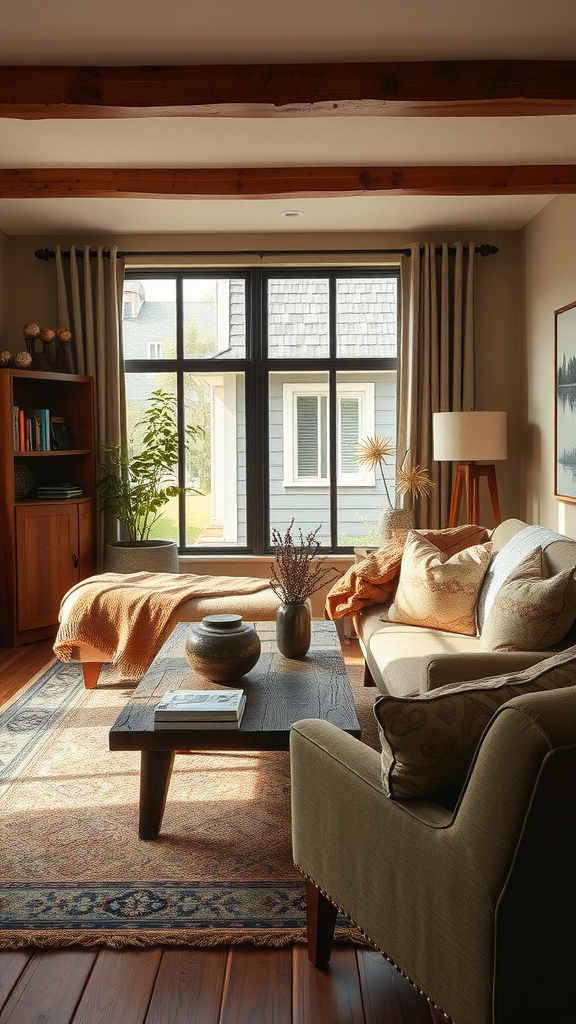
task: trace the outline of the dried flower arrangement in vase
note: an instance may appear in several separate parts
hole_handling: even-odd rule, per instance
[[[310,596],[323,587],[333,583],[340,574],[335,568],[322,566],[326,556],[318,557],[320,542],[315,539],[320,527],[304,536],[299,529],[300,543],[295,544],[291,533],[294,523],[292,519],[283,537],[277,529],[272,529],[272,538],[275,549],[275,560],[272,564],[270,586],[283,602],[277,613],[276,631],[277,645],[283,655],[290,658],[303,657],[309,649],[311,637],[310,613],[306,601]]]
[[[411,508],[397,508],[393,506],[384,470],[387,458],[393,458],[396,454],[396,448],[389,438],[376,435],[362,442],[358,449],[357,462],[371,469],[379,468],[383,483],[387,501],[387,505],[382,512],[379,525],[380,537],[382,545],[395,537],[406,536],[407,531],[414,528],[414,517],[413,504],[416,499],[423,496],[430,496],[435,485],[429,478],[428,469],[408,463],[409,448],[405,453],[399,467],[396,471],[395,495],[407,495],[411,501]]]

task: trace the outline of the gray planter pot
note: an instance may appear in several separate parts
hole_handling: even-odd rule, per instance
[[[145,571],[150,572],[179,573],[178,554],[178,548],[176,542],[157,540],[148,540],[139,542],[123,541],[107,544],[104,559],[104,571],[122,574],[127,574]]]

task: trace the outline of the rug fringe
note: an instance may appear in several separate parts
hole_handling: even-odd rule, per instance
[[[0,950],[76,948],[106,948],[110,949],[141,948],[154,946],[212,947],[245,944],[275,948],[306,942],[306,928],[288,930],[220,930],[200,931],[186,930],[164,931],[69,931],[13,931],[0,932]],[[372,948],[359,931],[347,928],[335,928],[335,941]]]

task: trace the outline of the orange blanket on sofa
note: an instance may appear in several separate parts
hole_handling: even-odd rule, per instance
[[[327,595],[325,607],[325,617],[333,620],[351,615],[365,607],[385,602],[395,591],[399,575],[404,544],[404,539],[393,540],[370,554],[360,562],[351,566],[347,571],[333,586]],[[465,525],[441,530],[421,529],[416,531],[450,557],[468,546],[485,543],[489,538],[488,532],[482,527],[471,525]]]

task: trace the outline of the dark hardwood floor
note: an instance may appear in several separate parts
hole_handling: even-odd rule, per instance
[[[0,1024],[440,1024],[442,1018],[377,952],[344,945],[335,946],[329,968],[321,971],[309,965],[304,944],[280,949],[265,949],[248,946],[208,949],[154,948],[139,950],[112,950],[0,951]],[[0,708],[52,660],[51,640],[15,649],[0,648]],[[355,660],[360,656],[356,642],[345,644],[345,657]]]

